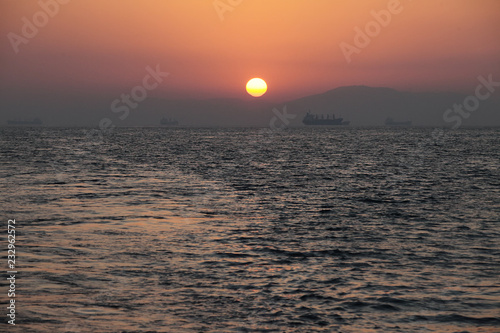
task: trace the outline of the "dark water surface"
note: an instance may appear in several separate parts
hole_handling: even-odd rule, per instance
[[[432,129],[339,128],[329,129],[293,129],[267,135],[253,129],[118,129],[104,136],[104,142],[90,142],[81,129],[0,129],[2,193],[0,199],[4,220],[17,219],[16,328],[1,324],[0,331],[25,332],[500,332],[500,130],[474,129],[449,132],[436,143],[432,138]],[[2,298],[6,299],[6,279],[2,281]],[[6,244],[1,257],[6,263]]]

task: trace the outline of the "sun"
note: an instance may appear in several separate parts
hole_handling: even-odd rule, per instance
[[[249,80],[246,86],[247,93],[254,97],[259,97],[265,94],[267,90],[267,85],[265,81],[259,78],[254,78],[250,80]]]

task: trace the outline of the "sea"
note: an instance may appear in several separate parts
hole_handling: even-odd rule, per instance
[[[370,127],[360,128],[342,126],[331,128],[260,129],[256,128],[120,128],[96,134],[85,128],[0,128],[0,161],[2,228],[1,332],[357,332],[437,332],[441,333],[500,332],[500,128],[447,129]],[[8,219],[15,220],[15,298],[8,298],[7,246]],[[15,326],[8,323],[8,300],[15,299]]]

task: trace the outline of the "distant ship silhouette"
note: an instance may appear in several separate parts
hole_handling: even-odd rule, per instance
[[[412,125],[412,121],[394,121],[394,119],[389,117],[385,121],[385,125],[388,126],[410,126]]]
[[[160,124],[163,126],[174,126],[178,125],[178,121],[175,119],[171,118],[167,118],[163,117],[160,121]]]
[[[336,118],[334,114],[328,115],[319,115],[313,114],[308,111],[307,113],[302,120],[303,124],[308,125],[347,125],[351,122],[347,121],[343,121],[343,118]]]
[[[42,125],[42,121],[38,118],[34,118],[33,120],[8,120],[7,123],[9,125],[21,125],[25,126],[30,125]]]

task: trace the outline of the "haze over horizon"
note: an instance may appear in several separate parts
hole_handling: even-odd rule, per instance
[[[304,1],[184,1],[177,0],[166,2],[155,0],[140,3],[130,0],[100,2],[55,0],[23,1],[2,0],[0,4],[3,13],[7,13],[0,26],[0,31],[4,36],[0,50],[0,107],[2,124],[9,118],[39,116],[54,124],[70,124],[60,119],[87,119],[87,123],[111,113],[113,100],[123,99],[114,109],[123,107],[126,103],[121,96],[130,95],[137,86],[149,85],[133,112],[140,112],[152,99],[169,100],[241,100],[248,105],[249,113],[263,105],[283,103],[326,92],[339,87],[354,86],[386,87],[412,93],[435,92],[473,94],[478,84],[478,77],[491,75],[495,82],[500,81],[500,44],[496,35],[500,24],[500,2],[493,0],[445,0],[441,1],[377,0],[360,2]],[[257,100],[246,93],[245,84],[251,77],[261,77],[268,83],[268,92]],[[491,94],[498,97],[498,89]]]

